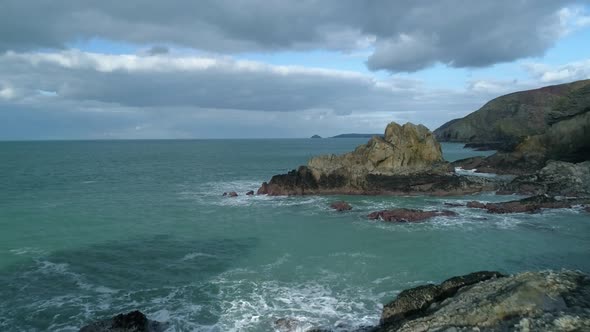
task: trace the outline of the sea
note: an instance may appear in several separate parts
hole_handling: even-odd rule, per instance
[[[510,274],[522,271],[568,268],[590,272],[590,215],[578,208],[543,211],[538,214],[491,215],[482,210],[445,206],[445,203],[465,203],[471,200],[491,202],[521,198],[488,193],[455,197],[329,196],[282,197],[245,196],[275,174],[287,172],[318,154],[348,152],[367,139],[188,140],[0,142],[0,331],[76,331],[87,323],[134,310],[142,310],[151,319],[167,322],[168,331],[274,331],[277,319],[286,318],[299,332],[314,327],[343,331],[378,323],[382,307],[404,289],[480,270],[495,270]],[[373,211],[399,207],[425,209],[449,209],[459,213],[459,217],[437,217],[427,222],[398,224],[367,220],[366,215]],[[460,144],[442,144],[447,161],[489,153],[464,149]],[[335,200],[347,200],[354,210],[340,214],[327,206]],[[227,191],[237,191],[236,199],[221,196]]]

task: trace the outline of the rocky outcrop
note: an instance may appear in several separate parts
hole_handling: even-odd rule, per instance
[[[399,209],[377,211],[369,214],[366,218],[373,220],[380,220],[390,222],[417,222],[439,216],[454,216],[458,215],[455,212],[447,210],[437,211],[424,211],[412,209],[399,208]]]
[[[246,193],[247,196],[251,196],[254,195],[254,191],[251,190],[247,192]]]
[[[534,273],[528,272],[508,277],[504,277],[498,272],[481,272],[450,279],[438,285],[427,285],[404,291],[392,302],[384,306],[381,322],[373,331],[378,332],[453,331],[465,330],[475,331],[583,331],[590,330],[590,278],[582,273],[569,271],[553,272],[548,271]]]
[[[505,277],[502,273],[496,272],[481,271],[462,276],[449,279],[438,285],[433,284],[425,285],[403,291],[391,302],[385,305],[382,311],[380,322],[380,326],[386,326],[393,327],[396,325],[401,325],[404,321],[424,314],[431,305],[436,302],[440,302],[455,295],[460,288],[468,286],[484,281],[492,279]]]
[[[545,87],[538,89],[513,93],[496,98],[486,104],[481,108],[463,118],[453,120],[436,129],[434,133],[440,141],[460,142],[490,145],[502,150],[511,151],[527,137],[545,133],[549,127],[560,121],[566,120],[588,111],[590,106],[590,79],[571,83]]]
[[[227,197],[236,197],[239,195],[234,191],[230,191],[232,192],[224,192],[222,196]]]
[[[519,176],[502,188],[501,193],[514,193],[526,195],[534,195],[547,194],[551,196],[586,197],[590,197],[590,161],[575,164],[566,162],[556,161],[549,161],[546,166],[534,174],[530,175]]]
[[[168,328],[167,324],[149,320],[141,311],[133,311],[126,314],[120,314],[112,318],[92,323],[81,328],[79,332],[163,332]]]
[[[352,152],[341,155],[330,155],[315,157],[310,160],[307,166],[302,166],[288,173],[274,176],[268,183],[263,183],[257,194],[280,195],[335,194],[400,194],[457,195],[494,190],[498,184],[487,179],[454,176],[454,167],[443,160],[441,147],[432,134],[425,126],[408,123],[402,126],[396,123],[390,123],[386,128],[384,137],[372,137],[368,143],[358,147]]]
[[[475,201],[469,202],[467,203],[467,207],[474,208],[486,209],[488,213],[502,214],[511,213],[537,213],[545,209],[570,208],[574,205],[587,203],[589,200],[581,199],[565,199],[559,200],[547,195],[539,195],[523,199],[498,203],[483,203]]]
[[[352,210],[352,206],[348,203],[343,201],[338,201],[330,204],[330,208],[340,212],[344,211],[348,211]]]

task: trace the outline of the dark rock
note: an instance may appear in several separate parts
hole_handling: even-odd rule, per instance
[[[101,321],[95,322],[80,329],[80,332],[162,332],[167,328],[167,324],[149,320],[144,314],[139,311],[134,311],[126,314],[120,314],[112,318]]]
[[[466,206],[469,208],[476,208],[485,209],[486,207],[486,205],[487,204],[476,201],[469,201]]]
[[[342,201],[338,201],[330,204],[330,208],[331,208],[338,211],[347,211],[352,210],[352,206],[346,202]]]
[[[460,207],[465,206],[464,204],[460,203],[444,202],[445,207],[446,206],[453,207]]]
[[[249,196],[254,195],[254,191],[251,190],[247,192],[247,193],[245,194]]]
[[[590,212],[590,206],[586,206],[584,209],[584,211],[588,212],[589,214]]]
[[[569,200],[558,200],[552,197],[545,195],[539,195],[519,200],[497,203],[489,203],[485,204],[480,202],[473,201],[468,203],[466,207],[485,209],[490,213],[502,214],[509,213],[536,213],[543,209],[570,208],[574,204],[580,203],[579,201]]]
[[[534,195],[547,194],[551,196],[586,197],[590,197],[590,161],[575,164],[566,162],[554,161],[549,161],[542,169],[531,175],[519,176],[501,188],[500,193],[515,193],[525,195]]]
[[[399,208],[401,209],[385,210],[374,212],[368,215],[368,218],[373,220],[377,220],[377,219],[390,222],[416,222],[421,221],[438,216],[454,216],[458,215],[455,212],[446,210],[438,211],[424,211],[412,209]]]
[[[314,135],[310,138],[315,139],[321,139],[322,137],[318,135]]]
[[[228,192],[227,195],[229,197],[236,197],[239,195],[234,191],[230,192]]]
[[[423,312],[435,302],[440,302],[455,295],[459,289],[487,280],[504,277],[504,275],[498,272],[481,271],[462,276],[451,278],[438,285],[431,284],[425,285],[402,291],[395,300],[385,305],[382,312],[380,323],[381,325],[388,324],[401,324],[405,320],[416,316]]]

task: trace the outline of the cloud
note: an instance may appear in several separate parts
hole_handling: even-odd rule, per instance
[[[301,51],[321,49],[355,53],[371,51],[367,64],[373,70],[385,69],[394,72],[409,72],[418,70],[439,62],[455,67],[479,67],[526,57],[542,55],[572,25],[586,25],[587,17],[576,12],[575,1],[540,0],[536,1],[516,1],[512,0],[480,1],[442,0],[438,1],[388,0],[364,1],[348,0],[292,1],[241,0],[165,1],[151,0],[105,1],[95,2],[72,0],[53,2],[41,2],[30,0],[4,0],[0,14],[0,50],[28,51],[43,48],[63,48],[70,43],[95,37],[141,45],[164,43],[224,54],[243,52]],[[165,49],[153,49],[158,54]]]
[[[346,131],[381,131],[386,123],[392,120],[421,122],[434,127],[447,120],[446,110],[469,112],[483,103],[480,96],[466,94],[460,91],[433,89],[426,87],[422,81],[397,75],[382,79],[357,72],[298,66],[281,66],[224,57],[182,56],[169,54],[161,55],[112,55],[69,50],[56,52],[8,52],[0,55],[1,91],[18,91],[7,98],[0,98],[0,138],[14,138],[19,135],[43,138],[95,138],[145,138],[149,137],[174,138],[201,137],[305,137],[315,133],[334,135]],[[20,120],[21,131],[12,130]],[[46,122],[40,130],[40,122]]]
[[[572,81],[590,78],[590,59],[572,62],[564,65],[552,66],[540,63],[527,63],[523,65],[524,69],[532,76],[539,81],[545,83],[564,83]]]

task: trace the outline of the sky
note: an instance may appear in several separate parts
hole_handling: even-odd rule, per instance
[[[331,136],[343,133],[381,133],[389,121],[421,123],[433,130],[451,119],[462,117],[474,111],[493,98],[511,92],[590,78],[590,0],[507,0],[485,1],[453,0],[424,1],[406,0],[203,0],[199,1],[119,0],[0,0],[0,140],[234,138],[296,138],[314,135]]]

